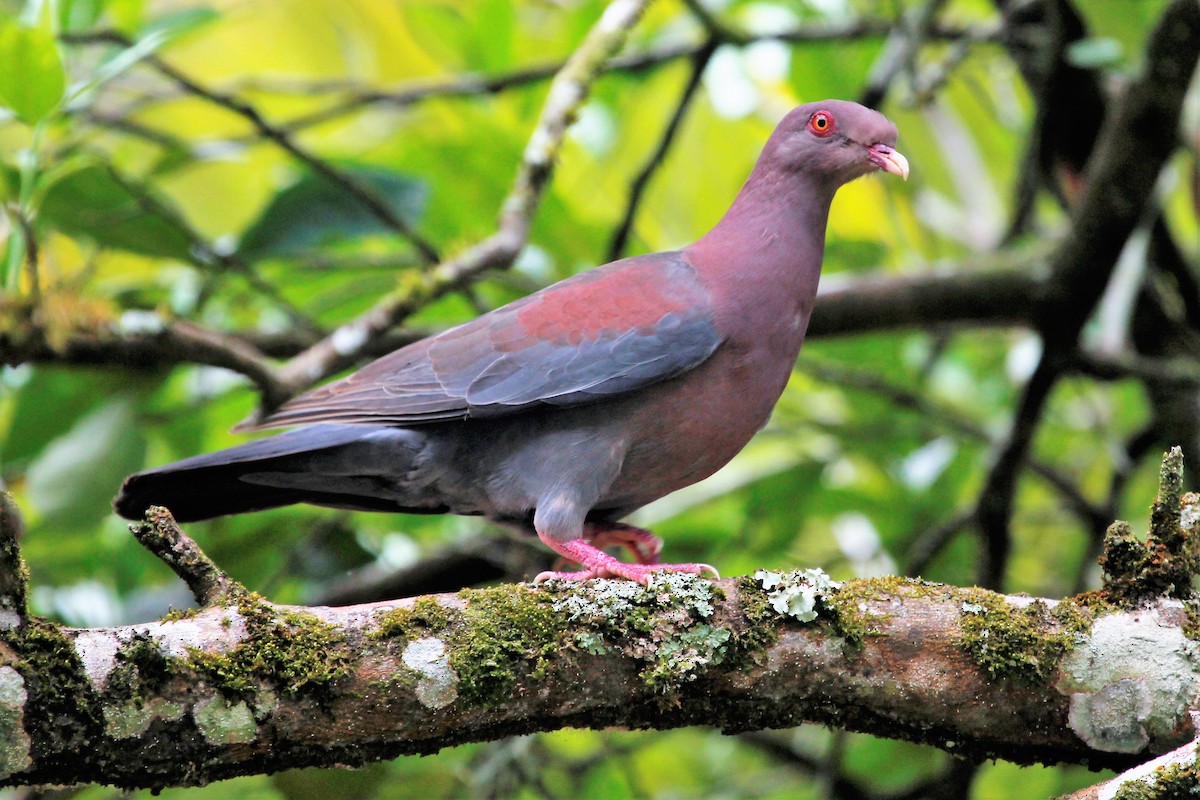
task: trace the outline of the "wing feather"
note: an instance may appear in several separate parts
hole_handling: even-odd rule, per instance
[[[259,428],[323,422],[416,425],[458,419],[505,416],[539,407],[580,405],[648,386],[699,366],[720,344],[707,292],[681,253],[665,253],[626,259],[583,273],[476,319],[387,355],[349,376],[301,395],[262,422]]]

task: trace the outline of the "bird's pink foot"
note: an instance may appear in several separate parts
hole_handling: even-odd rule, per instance
[[[620,523],[599,524],[595,523],[587,523],[584,528],[583,538],[600,550],[614,545],[626,548],[640,564],[649,565],[657,564],[664,541],[647,530]]]
[[[587,580],[593,578],[624,578],[646,585],[654,572],[678,572],[700,575],[708,572],[715,578],[719,578],[719,573],[711,565],[694,563],[674,564],[631,564],[623,562],[603,552],[583,538],[562,542],[543,537],[545,543],[565,558],[581,565],[583,569],[577,572],[542,572],[533,579],[536,584],[551,579],[574,580]]]

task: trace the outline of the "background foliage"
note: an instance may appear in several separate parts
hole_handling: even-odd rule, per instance
[[[425,267],[421,242],[451,254],[491,233],[553,72],[603,10],[601,2],[385,2],[381,0],[0,0],[0,245],[0,354],[0,475],[27,513],[26,549],[37,612],[81,627],[151,619],[190,601],[181,585],[130,537],[108,503],[125,473],[241,441],[228,429],[255,409],[260,394],[246,378],[187,358],[79,358],[72,341],[151,334],[174,319],[239,336],[280,357],[358,315]],[[415,330],[440,329],[614,256],[680,247],[700,236],[727,207],[775,122],[797,102],[878,92],[914,169],[909,183],[871,177],[842,189],[830,219],[825,289],[876,276],[1039,272],[1068,228],[1071,179],[1030,192],[1025,178],[1038,171],[1039,102],[1003,37],[1002,4],[986,0],[741,2],[654,4],[625,49],[634,62],[601,77],[571,134],[518,262],[423,306],[404,323]],[[1041,346],[1028,326],[961,325],[810,340],[769,427],[721,474],[638,512],[667,542],[669,560],[713,562],[727,575],[788,566],[821,566],[837,577],[903,572],[964,586],[983,579],[971,516]],[[1045,797],[1098,779],[1084,770],[957,763],[943,751],[805,727],[797,731],[729,737],[700,729],[661,733],[567,731],[404,759],[356,772],[305,771],[187,790],[188,797],[684,797]],[[1096,584],[1097,517],[1144,518],[1168,414],[1136,369],[1101,380],[1079,374],[1059,383],[1040,417],[1028,467],[1019,474],[1004,590],[1059,597]],[[517,546],[476,519],[400,517],[293,508],[188,526],[207,551],[239,580],[279,602],[315,602],[341,584],[410,565],[448,545],[487,534],[502,548]],[[1075,6],[1083,26],[1065,56],[1119,93],[1165,3],[1105,0]],[[1158,198],[1168,232],[1193,269],[1200,268],[1195,188],[1196,97],[1187,112],[1190,140],[1162,176]],[[1115,358],[1132,352],[1132,308],[1148,270],[1136,255],[1125,260],[1082,338],[1090,352]],[[418,236],[418,244],[346,194],[342,178],[364,189]],[[71,794],[96,799],[113,793],[94,787]],[[615,234],[632,213],[627,242]],[[1033,212],[1016,225],[1022,200]]]

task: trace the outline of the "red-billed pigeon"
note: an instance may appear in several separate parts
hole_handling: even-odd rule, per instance
[[[125,518],[138,518],[150,504],[166,505],[181,522],[298,503],[362,510],[479,515],[537,533],[544,543],[583,570],[541,574],[559,578],[622,577],[645,583],[654,571],[713,572],[706,564],[658,564],[661,542],[647,531],[617,522],[635,509],[708,476],[730,460],[766,422],[795,364],[816,295],[830,203],[840,185],[878,169],[907,178],[908,162],[895,148],[897,129],[883,115],[854,103],[832,100],[797,107],[780,122],[730,209],[706,236],[682,250],[627,258],[584,272],[452,329],[400,349],[348,376],[295,398],[261,422],[259,427],[308,426],[134,475],[126,480],[114,506]],[[601,549],[614,544],[630,549],[638,563],[621,562]]]

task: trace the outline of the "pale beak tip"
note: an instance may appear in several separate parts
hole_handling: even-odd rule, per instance
[[[885,171],[898,176],[903,180],[907,180],[910,171],[908,159],[898,151],[888,145],[878,144],[869,148],[872,162],[879,168]]]

